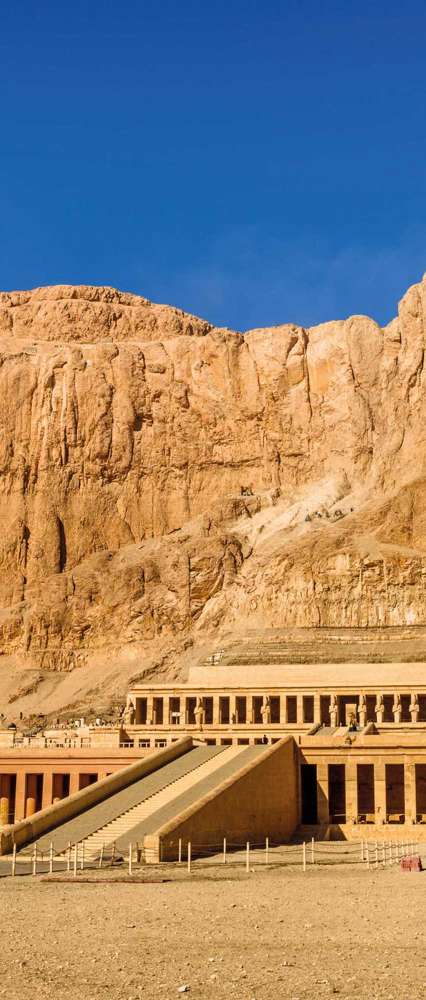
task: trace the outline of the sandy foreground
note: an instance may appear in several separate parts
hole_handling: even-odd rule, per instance
[[[333,866],[332,870],[319,868],[306,872],[280,869],[228,872],[216,868],[188,875],[184,872],[167,883],[52,882],[29,878],[1,879],[0,995],[26,1000],[50,997],[60,1000],[106,1000],[176,1000],[180,995],[192,1000],[293,998],[299,1000],[331,996],[415,1000],[426,995],[426,874],[402,873],[397,868],[379,871]],[[155,868],[148,877],[157,878],[168,873]]]

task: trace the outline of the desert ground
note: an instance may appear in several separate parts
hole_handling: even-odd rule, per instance
[[[375,871],[341,865],[308,870],[258,867],[251,872],[213,867],[187,874],[185,870],[145,869],[138,882],[123,883],[124,872],[94,874],[95,883],[51,881],[38,877],[3,878],[0,883],[2,895],[2,947],[0,957],[0,994],[14,1000],[40,1000],[45,997],[72,1000],[171,1000],[185,994],[192,1000],[272,1000],[276,998],[303,1000],[333,996],[393,1000],[415,1000],[426,995],[425,911],[426,901],[426,874],[404,873],[395,868]]]

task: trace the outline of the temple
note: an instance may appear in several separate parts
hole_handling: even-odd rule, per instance
[[[105,843],[122,844],[133,838],[147,862],[175,857],[179,840],[219,845],[226,836],[237,838],[269,836],[282,841],[298,836],[401,839],[416,827],[416,840],[426,840],[426,663],[422,661],[423,635],[409,628],[371,636],[371,630],[309,630],[313,647],[307,646],[306,630],[295,630],[291,639],[271,630],[268,635],[231,642],[213,651],[205,661],[191,667],[184,681],[139,683],[131,687],[119,722],[48,729],[32,738],[9,728],[0,732],[0,834],[3,854],[20,838],[23,848],[49,830],[61,845],[83,840],[94,853]]]

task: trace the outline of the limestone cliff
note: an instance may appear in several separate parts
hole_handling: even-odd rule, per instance
[[[398,317],[384,329],[363,315],[305,330],[291,324],[241,333],[220,329],[183,312],[108,288],[56,287],[0,295],[0,699],[30,711],[96,703],[124,690],[129,679],[147,669],[177,671],[227,634],[269,626],[426,624],[426,478],[425,474],[426,408],[424,357],[426,330],[426,283],[413,286],[401,302]]]

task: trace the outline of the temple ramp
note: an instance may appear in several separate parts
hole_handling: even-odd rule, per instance
[[[171,789],[178,785],[181,779],[188,776],[221,755],[226,747],[192,746],[186,753],[143,776],[129,785],[103,799],[101,802],[80,811],[78,815],[59,825],[47,834],[33,839],[31,845],[23,850],[32,851],[35,842],[42,853],[48,849],[51,841],[57,854],[66,850],[68,846],[87,841],[90,836],[141,804],[154,799],[158,793],[166,789],[171,793]]]
[[[297,745],[290,735],[271,746],[258,746],[247,748],[245,753],[235,760],[233,768],[220,770],[196,786],[196,796],[183,795],[173,803],[174,815],[169,807],[152,816],[149,823],[133,832],[132,841],[137,842],[148,863],[178,859],[179,840],[185,847],[190,841],[194,857],[198,852],[221,849],[225,836],[230,846],[264,842],[265,836],[278,843],[289,842],[299,821]],[[182,811],[177,812],[179,804]]]
[[[130,842],[135,842],[151,829],[155,829],[162,816],[173,816],[180,812],[183,802],[196,800],[210,784],[216,784],[220,777],[240,766],[240,759],[248,750],[244,747],[200,747],[192,752],[193,762],[197,761],[197,766],[187,770],[178,778],[163,787],[96,831],[84,840],[85,855],[88,859],[99,856],[102,849],[116,844],[118,851],[127,850]]]

